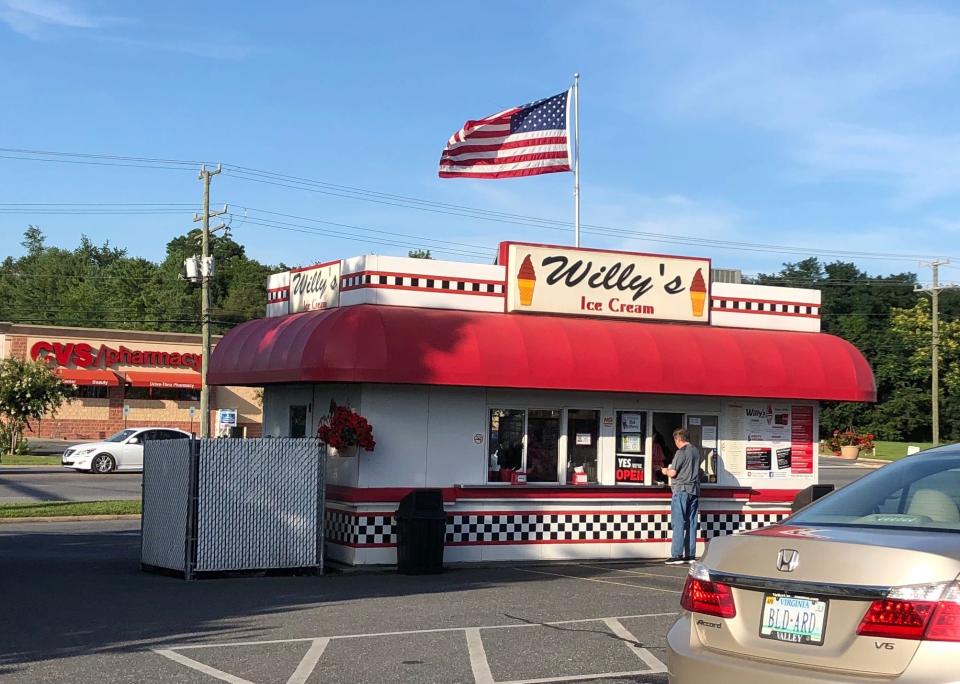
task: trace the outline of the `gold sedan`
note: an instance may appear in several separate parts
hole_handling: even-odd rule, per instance
[[[960,447],[955,445],[926,451],[890,464],[817,501],[774,527],[712,539],[701,562],[692,564],[681,600],[683,612],[667,635],[670,682],[698,684],[775,684],[880,682],[926,684],[960,682]]]

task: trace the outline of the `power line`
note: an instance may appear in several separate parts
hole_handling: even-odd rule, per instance
[[[309,179],[237,165],[226,165],[224,173],[234,178],[362,201],[371,202],[430,212],[544,229],[568,231],[571,227],[569,222],[494,211],[460,205],[437,202]],[[584,232],[610,237],[631,238],[661,243],[694,246],[707,246],[719,249],[780,254],[819,255],[853,258],[913,261],[930,255],[819,249],[673,235],[593,224],[583,224]],[[20,156],[0,155],[0,158],[24,160],[169,169],[182,170],[205,163],[200,161],[112,155],[75,153],[17,148],[0,148],[0,152],[12,153]]]

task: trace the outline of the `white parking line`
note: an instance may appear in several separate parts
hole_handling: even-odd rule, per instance
[[[522,622],[493,625],[482,625],[471,627],[432,628],[417,630],[409,630],[369,633],[358,633],[342,635],[333,635],[321,638],[331,640],[397,636],[454,632],[460,632],[472,629],[485,630],[565,625],[592,622],[602,622],[607,617],[593,617],[568,620],[544,622]],[[226,647],[238,647],[307,642],[313,642],[322,637],[302,637],[298,638],[252,641],[218,642],[199,644],[190,644],[176,645],[163,650],[172,651],[193,650]],[[672,616],[678,614],[674,611],[643,614],[636,614],[616,616],[615,619],[622,620]],[[633,587],[637,585],[623,585]],[[156,653],[161,651],[155,648]]]
[[[675,579],[685,581],[687,576],[686,574],[680,576],[660,573],[651,573],[628,569],[616,568],[602,565],[584,564],[575,564],[579,567],[608,570],[609,571],[623,573],[640,576],[658,577],[660,578]]]
[[[307,652],[302,659],[293,675],[288,680],[287,684],[305,684],[316,667],[323,653],[330,641],[330,638],[321,638],[315,640]]]
[[[513,680],[502,682],[498,682],[495,684],[548,684],[573,681],[577,682],[589,680],[604,679],[616,679],[626,677],[631,677],[640,675],[657,674],[647,670],[637,670],[639,671],[612,672],[583,675],[578,675],[519,680]]]
[[[615,635],[624,641],[630,650],[648,666],[651,674],[656,674],[663,673],[667,671],[666,665],[660,661],[647,649],[638,645],[639,641],[617,618],[608,618],[603,621]]]
[[[233,684],[254,684],[254,683],[209,666],[175,652],[169,648],[162,650],[155,650],[156,653],[196,671],[203,673],[220,680]]]
[[[681,594],[681,591],[648,586],[644,585],[628,584],[623,582],[594,578],[583,577],[543,571],[532,570],[525,568],[513,568],[517,571],[579,580],[616,585],[638,589],[644,589],[669,593]]]
[[[638,646],[639,640],[622,624],[623,620],[674,616],[677,612],[662,612],[611,617],[599,617],[547,622],[527,622],[469,627],[458,627],[340,635],[320,637],[196,644],[186,644],[163,649],[154,649],[155,653],[194,670],[231,684],[254,684],[249,681],[202,663],[177,652],[183,650],[196,650],[310,642],[310,646],[286,684],[305,684],[315,670],[330,641],[378,637],[461,632],[465,634],[472,672],[476,684],[541,684],[661,674],[667,671],[665,665],[645,648]],[[624,672],[612,672],[497,682],[493,678],[482,640],[482,630],[517,629],[566,625],[601,621],[650,669]],[[635,585],[593,580],[635,588],[640,588]],[[589,579],[565,575],[558,575],[575,579]]]
[[[494,681],[486,655],[480,632],[478,628],[474,628],[465,630],[470,660],[471,667],[476,684],[494,684]]]

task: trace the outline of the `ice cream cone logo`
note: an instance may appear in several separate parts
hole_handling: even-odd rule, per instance
[[[520,299],[521,306],[530,306],[532,302],[536,279],[535,271],[532,265],[531,257],[528,253],[524,259],[519,270],[517,281]]]
[[[692,315],[695,317],[702,317],[704,312],[704,307],[706,296],[706,288],[704,279],[702,273],[702,269],[698,268],[694,276],[689,290],[691,299],[692,309]]]

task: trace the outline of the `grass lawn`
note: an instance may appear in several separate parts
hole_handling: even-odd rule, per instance
[[[42,466],[61,465],[61,455],[53,455],[41,456],[28,454],[26,455],[4,455],[0,456],[0,466],[29,466],[31,465]]]
[[[875,441],[875,448],[873,454],[865,453],[860,454],[865,457],[886,460],[896,460],[905,456],[908,446],[918,446],[922,450],[933,447],[931,442],[903,442],[881,441]]]
[[[871,458],[890,461],[897,460],[905,456],[907,451],[907,446],[917,446],[922,450],[933,447],[931,442],[906,442],[884,441],[876,440],[873,452],[865,451],[861,451],[860,456],[864,458]],[[821,445],[821,455],[833,455],[827,446]]]
[[[0,504],[0,518],[24,518],[54,516],[118,515],[125,514],[141,514],[141,500],[108,500],[106,501],[80,502],[44,502],[6,503]]]

